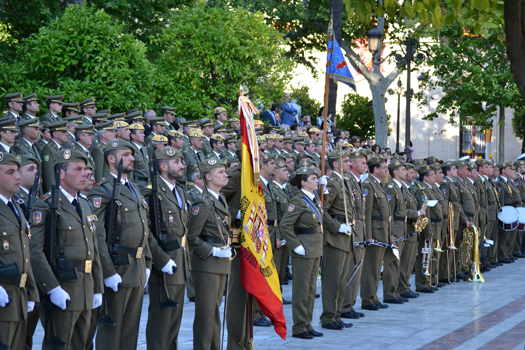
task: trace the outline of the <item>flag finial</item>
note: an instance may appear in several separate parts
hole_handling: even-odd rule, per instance
[[[239,96],[244,96],[244,87],[243,89],[242,85],[240,85],[239,90]]]

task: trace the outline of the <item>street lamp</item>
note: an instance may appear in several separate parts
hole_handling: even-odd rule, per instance
[[[421,90],[421,88],[423,84],[427,79],[427,76],[422,72],[417,78],[418,82],[418,86]]]
[[[395,152],[399,155],[399,150],[400,130],[400,98],[403,93],[404,88],[403,87],[400,79],[399,78],[397,85],[398,87],[396,91],[392,89],[388,89],[388,93],[391,95],[397,94],[398,96],[397,117],[397,121],[396,126],[397,124],[396,133],[396,148]]]
[[[377,29],[377,26],[373,26],[371,30],[367,33],[368,44],[369,46],[369,50],[374,53],[379,50],[380,43],[383,35],[382,32]]]

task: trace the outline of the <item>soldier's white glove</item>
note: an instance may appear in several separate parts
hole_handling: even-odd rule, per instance
[[[35,306],[35,302],[33,301],[28,301],[27,310],[28,313],[33,311]]]
[[[319,185],[327,185],[327,180],[328,178],[325,174],[323,177],[322,175],[319,179]]]
[[[0,287],[0,307],[5,307],[9,302],[9,297],[5,289],[1,286]]]
[[[93,305],[92,309],[95,309],[102,305],[102,299],[103,297],[101,293],[95,293],[93,297]]]
[[[342,223],[338,232],[347,234],[347,235],[352,232],[352,227],[349,225],[343,224]]]
[[[146,268],[145,272],[146,274],[146,283],[145,283],[147,286],[150,277],[151,271],[149,268]]]
[[[306,252],[303,246],[301,245],[297,247],[293,250],[296,254],[303,256],[304,256]]]
[[[122,280],[121,276],[117,273],[105,279],[104,280],[104,285],[108,288],[112,289],[115,292],[117,292],[121,286]]]
[[[177,267],[176,263],[171,259],[167,262],[167,263],[162,269],[161,271],[170,275],[173,275],[174,271],[176,271]]]
[[[67,308],[67,301],[71,299],[68,293],[63,289],[59,286],[46,293],[50,295],[51,302],[55,305],[64,310]]]
[[[215,257],[222,258],[229,258],[232,256],[232,252],[231,249],[222,249],[219,247],[214,247],[212,251],[212,255]]]

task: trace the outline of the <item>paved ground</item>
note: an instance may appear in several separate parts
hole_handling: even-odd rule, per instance
[[[525,349],[525,259],[521,259],[515,263],[500,267],[484,275],[486,283],[471,283],[463,282],[447,286],[432,295],[424,294],[420,297],[402,305],[391,305],[387,310],[365,311],[366,317],[359,320],[353,320],[354,327],[339,331],[324,330],[317,324],[322,311],[321,299],[316,299],[313,324],[316,330],[324,332],[324,337],[308,340],[302,340],[291,337],[292,317],[290,305],[284,307],[289,335],[285,341],[279,338],[272,328],[254,327],[255,348],[267,350],[296,349],[398,349],[402,350],[415,349],[487,349]],[[179,350],[192,350],[192,331],[194,303],[184,302],[184,318],[179,338]],[[144,303],[139,342],[139,349],[146,350],[145,329],[147,318],[147,307],[149,300],[147,294]],[[34,349],[40,349],[44,331],[39,326],[35,339]],[[291,300],[291,284],[283,287],[285,299]],[[318,280],[318,292],[321,293],[320,280]],[[355,310],[360,311],[360,299]]]

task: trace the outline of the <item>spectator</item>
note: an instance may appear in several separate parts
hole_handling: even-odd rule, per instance
[[[310,117],[307,115],[303,115],[305,116],[302,116],[300,121],[299,124],[300,124],[304,127],[306,127],[309,122],[310,124]]]
[[[374,144],[376,145],[373,145],[371,149],[373,153],[374,152],[377,155],[379,155],[381,150],[380,146],[378,144]]]
[[[301,106],[297,104],[297,100],[296,99],[292,99],[290,103],[297,112],[296,116],[295,114],[296,122],[299,122],[301,118],[301,110],[302,110]]]
[[[321,107],[318,113],[318,115],[316,119],[316,123],[319,128],[322,128],[322,124],[324,120],[324,107],[325,106]]]
[[[356,136],[352,136],[352,139],[351,137],[350,142],[356,150],[360,148],[360,138]]]
[[[273,104],[270,109],[265,110],[263,114],[261,115],[261,119],[266,122],[273,126],[278,126],[280,125],[278,121],[276,116],[275,111],[279,109],[279,105],[277,104]]]
[[[374,140],[370,138],[367,140],[367,148],[370,149],[371,149],[372,145],[373,147],[374,141]]]
[[[409,161],[414,160],[414,147],[412,141],[410,141],[409,144],[410,145],[409,148],[410,152],[411,153],[407,154],[407,158]]]
[[[150,109],[145,113],[145,124],[143,125],[145,129],[145,131],[144,133],[146,137],[151,133],[150,119],[156,117],[156,113],[154,110]]]
[[[366,140],[363,138],[361,138],[360,141],[360,148],[365,148],[366,144]]]
[[[283,124],[290,125],[290,126],[295,123],[296,119],[297,111],[289,101],[290,97],[289,93],[285,93],[284,96],[283,101],[280,108],[282,113],[281,116],[281,123]]]

